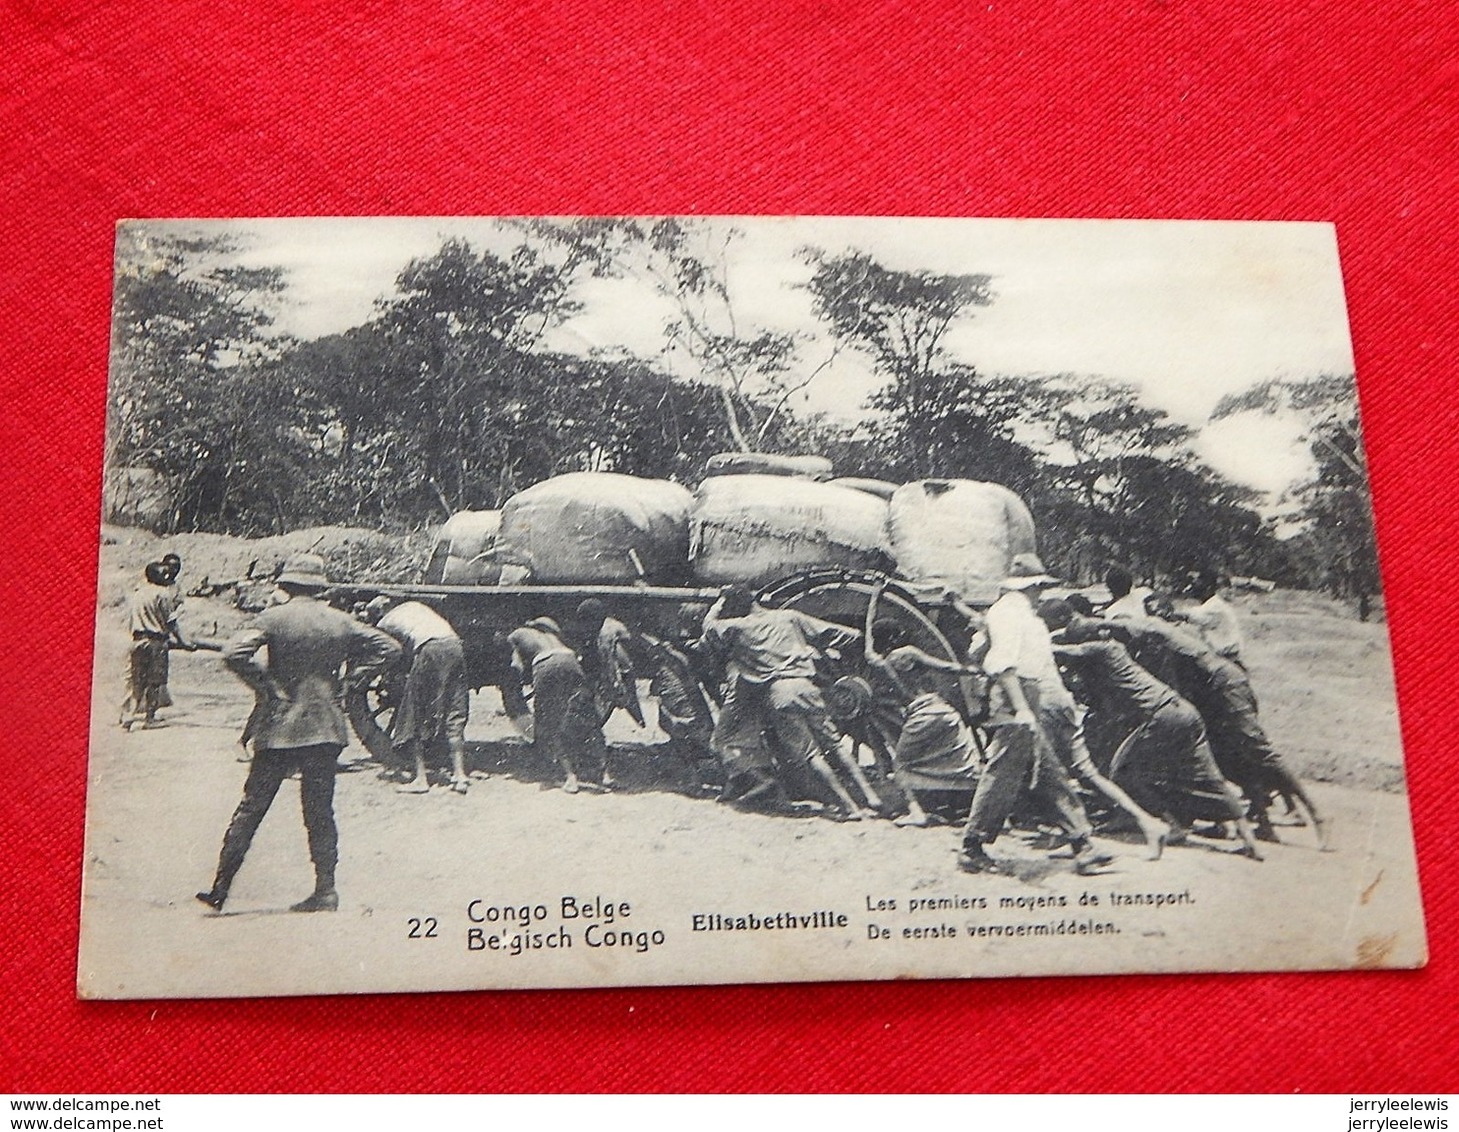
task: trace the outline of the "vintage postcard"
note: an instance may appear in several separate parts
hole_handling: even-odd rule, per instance
[[[139,998],[1017,975],[1418,967],[1427,950],[1335,231],[1308,223],[697,217],[128,221],[118,227],[79,977],[83,998]]]

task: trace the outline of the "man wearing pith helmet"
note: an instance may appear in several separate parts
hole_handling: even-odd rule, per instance
[[[290,556],[275,583],[287,599],[263,611],[252,626],[235,635],[223,649],[224,663],[265,701],[254,739],[255,750],[240,802],[226,830],[213,886],[196,898],[216,911],[221,911],[257,829],[286,777],[299,771],[302,811],[315,878],[315,891],[290,909],[297,912],[335,911],[339,905],[335,882],[337,842],[333,797],[337,757],[348,741],[348,726],[342,706],[341,670],[354,677],[386,668],[400,659],[401,648],[389,635],[365,625],[318,599],[328,584],[323,558],[307,553]],[[267,647],[267,665],[259,665],[254,655]]]
[[[1058,673],[1048,632],[1034,610],[1039,596],[1058,580],[1048,574],[1037,555],[1028,553],[1016,555],[985,620],[989,644],[983,667],[994,683],[994,711],[988,723],[994,734],[974,798],[958,861],[961,870],[977,873],[1004,873],[1007,867],[987,855],[985,847],[997,838],[1022,795],[1032,790],[1056,812],[1075,853],[1075,869],[1082,874],[1094,873],[1112,859],[1091,846],[1092,827],[1070,779],[1053,750],[1038,712],[1046,699],[1051,704],[1069,696]]]

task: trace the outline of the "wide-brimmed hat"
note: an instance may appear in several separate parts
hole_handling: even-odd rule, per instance
[[[1010,564],[1008,575],[1001,584],[1005,589],[1022,590],[1039,586],[1056,584],[1059,579],[1047,573],[1043,563],[1037,555],[1032,553],[1022,553],[1015,556]]]
[[[299,553],[290,556],[285,562],[282,570],[277,579],[278,583],[313,589],[324,589],[329,586],[324,559],[318,555],[310,553]]]
[[[540,616],[527,621],[525,627],[552,634],[560,637],[562,633],[560,625],[555,619],[545,616]]]

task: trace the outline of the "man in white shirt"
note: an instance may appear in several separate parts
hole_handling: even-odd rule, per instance
[[[449,622],[432,608],[418,601],[398,602],[382,594],[366,606],[366,619],[404,646],[409,662],[401,699],[391,724],[392,743],[405,751],[413,765],[413,777],[397,789],[409,793],[427,793],[430,788],[424,756],[431,744],[444,740],[450,756],[452,770],[451,791],[466,794],[469,784],[465,769],[465,746],[464,733],[470,709],[463,644]]]
[[[1153,594],[1153,590],[1147,586],[1136,586],[1130,572],[1122,567],[1115,566],[1106,571],[1105,582],[1113,600],[1103,609],[1103,617],[1108,620],[1132,617],[1142,617],[1146,616],[1145,599]]]
[[[998,599],[988,610],[985,629],[990,643],[982,665],[994,683],[994,709],[988,725],[994,734],[973,801],[957,864],[966,873],[1005,873],[1007,868],[987,855],[984,847],[996,840],[1023,793],[1033,791],[1055,810],[1070,840],[1077,872],[1087,876],[1111,862],[1111,857],[1094,849],[1090,841],[1092,826],[1070,779],[1053,750],[1038,714],[1044,702],[1054,705],[1073,702],[1058,672],[1047,629],[1034,610],[1039,595],[1055,582],[1036,555],[1023,553],[1015,557]]]
[[[1219,579],[1213,571],[1203,570],[1194,572],[1186,592],[1200,603],[1194,608],[1175,612],[1175,617],[1197,627],[1213,651],[1219,655],[1244,667],[1241,657],[1244,640],[1238,617],[1233,607],[1219,596]]]

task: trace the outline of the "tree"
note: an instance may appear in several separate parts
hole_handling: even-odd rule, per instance
[[[1257,494],[1224,478],[1197,458],[1192,446],[1196,430],[1171,420],[1166,412],[1142,403],[1136,389],[1128,384],[1062,374],[1048,382],[1031,415],[1044,433],[1038,444],[1049,457],[1045,492],[1031,501],[1036,514],[1046,506],[1060,517],[1048,527],[1064,568],[1092,578],[1117,562],[1152,584],[1199,565],[1259,572],[1275,546],[1270,528],[1253,507]]]
[[[887,269],[863,252],[850,252],[832,256],[809,248],[804,253],[814,270],[808,285],[817,315],[826,322],[836,340],[866,352],[892,383],[878,401],[896,419],[911,423],[927,419],[945,363],[943,340],[948,329],[974,307],[992,303],[991,276],[984,274],[943,275],[925,271],[910,272]],[[913,472],[920,477],[934,473],[936,450],[909,428],[904,437],[914,447]]]
[[[920,402],[914,405],[902,398],[893,386],[874,393],[870,405],[887,413],[886,427],[879,430],[886,444],[888,469],[895,479],[912,479],[928,474],[1001,483],[1023,496],[1035,491],[1043,478],[1044,461],[1019,435],[1047,396],[1047,386],[1037,378],[997,375],[985,378],[970,366],[951,365],[928,376]]]
[[[288,400],[275,395],[276,372],[271,367],[285,341],[271,332],[273,302],[284,286],[281,270],[238,265],[238,246],[232,239],[165,232],[147,225],[128,225],[119,236],[107,461],[110,469],[145,468],[162,478],[171,502],[164,529],[220,529],[247,532],[277,528],[283,523],[300,453]]]
[[[302,426],[315,459],[312,519],[411,526],[462,508],[497,508],[511,493],[551,475],[580,470],[606,470],[690,480],[709,454],[730,445],[718,391],[703,382],[674,381],[649,363],[632,359],[568,355],[542,349],[545,330],[577,307],[572,291],[577,273],[600,271],[611,259],[600,242],[613,228],[596,233],[537,222],[523,226],[531,245],[502,256],[449,240],[436,254],[409,264],[398,278],[397,294],[381,302],[371,321],[343,333],[296,345],[283,367],[293,375]],[[765,406],[736,395],[733,403],[742,415],[766,413]]]
[[[338,344],[344,366],[318,372],[316,385],[334,405],[346,455],[357,452],[362,435],[371,458],[386,452],[389,474],[417,497],[414,501],[397,492],[396,503],[410,511],[432,501],[443,515],[467,506],[490,506],[512,489],[517,477],[510,439],[536,396],[532,386],[540,371],[526,360],[547,329],[577,309],[571,293],[574,272],[583,264],[554,259],[525,244],[506,257],[478,250],[461,240],[447,240],[436,254],[410,262],[397,278],[397,294],[382,303],[374,320]]]
[[[808,385],[834,361],[835,350],[818,364],[795,375],[792,369],[804,340],[796,334],[743,326],[730,279],[731,250],[744,235],[738,228],[714,226],[680,217],[646,222],[621,221],[624,240],[619,254],[625,269],[648,281],[675,312],[665,325],[665,359],[684,355],[694,369],[690,379],[706,383],[716,391],[732,445],[740,451],[771,449],[791,397]]]
[[[1306,379],[1266,381],[1221,399],[1212,415],[1213,421],[1248,412],[1287,416],[1300,422],[1315,468],[1310,478],[1294,487],[1287,497],[1294,507],[1289,518],[1301,525],[1298,539],[1309,564],[1309,580],[1341,599],[1357,599],[1360,617],[1367,618],[1372,597],[1381,587],[1365,452],[1362,443],[1355,378],[1350,374],[1323,374]]]

